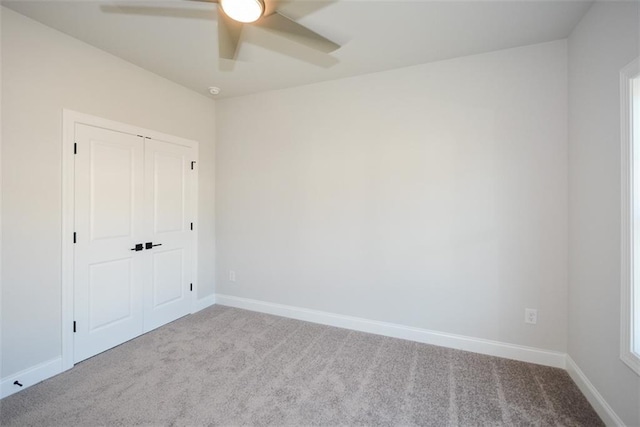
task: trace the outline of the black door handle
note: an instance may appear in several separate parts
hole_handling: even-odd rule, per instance
[[[139,244],[136,244],[134,248],[131,249],[131,251],[139,251],[143,250],[143,246],[140,242]]]
[[[163,245],[161,244],[153,244],[152,242],[149,242],[145,243],[145,249],[152,249],[152,247],[159,246]]]

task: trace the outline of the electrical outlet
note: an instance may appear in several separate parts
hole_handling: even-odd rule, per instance
[[[536,324],[537,322],[537,309],[532,309],[526,308],[525,311],[525,323],[532,324]]]
[[[229,281],[232,282],[236,282],[236,276],[235,271],[231,270],[229,272]]]

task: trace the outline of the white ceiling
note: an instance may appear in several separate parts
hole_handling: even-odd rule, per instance
[[[590,6],[588,1],[511,0],[495,1],[339,0],[324,4],[302,0],[282,4],[280,10],[309,28],[342,45],[340,49],[330,55],[320,54],[259,28],[245,26],[237,61],[218,60],[217,52],[216,5],[182,0],[136,2],[120,1],[50,1],[3,1],[3,5],[193,90],[207,95],[209,86],[218,86],[223,90],[218,97],[228,97],[340,78],[496,50],[566,38]],[[115,5],[154,6],[158,14],[152,16],[106,12]]]

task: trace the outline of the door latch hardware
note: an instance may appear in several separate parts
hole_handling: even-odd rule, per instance
[[[131,251],[139,251],[143,250],[143,244],[139,243],[140,244],[136,244],[134,248],[131,249]]]
[[[17,380],[12,384],[19,386],[19,387],[23,387],[23,384],[21,383]]]
[[[161,246],[163,244],[153,244],[152,242],[149,242],[145,243],[145,249],[152,249],[152,248],[157,246]]]

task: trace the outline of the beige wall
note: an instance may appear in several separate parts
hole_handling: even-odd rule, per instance
[[[225,294],[564,352],[566,348],[567,306],[567,99],[566,42],[559,41],[301,87],[217,101],[216,174],[217,292]],[[536,327],[523,322],[526,307],[540,310]],[[229,270],[236,271],[237,282],[229,283]]]
[[[214,169],[215,110],[213,101],[4,8],[2,12],[2,229],[2,377],[61,356],[61,167],[62,109],[65,108],[199,141],[200,145],[199,275],[200,298],[214,292]]]
[[[569,37],[570,127],[569,151],[570,155],[570,218],[569,225],[570,277],[568,353],[627,426],[640,426],[640,378],[620,360],[620,293],[621,267],[620,250],[621,204],[620,97],[619,93],[620,70],[640,54],[640,19],[639,2],[597,2]]]

